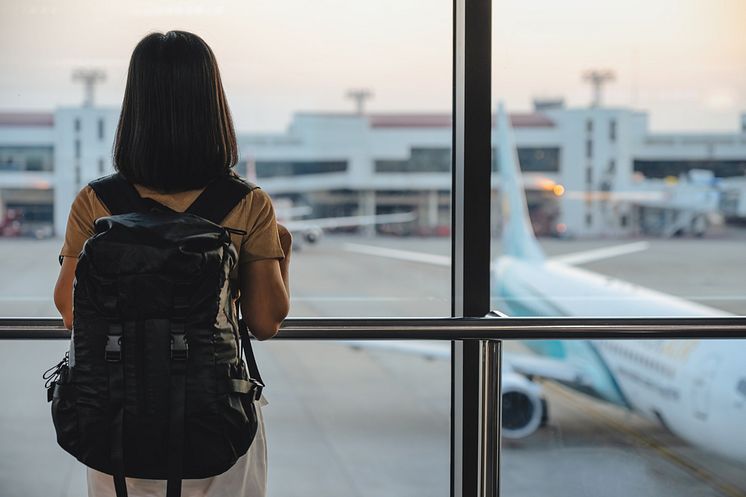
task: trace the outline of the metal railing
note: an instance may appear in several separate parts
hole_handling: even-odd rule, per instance
[[[519,340],[555,339],[746,339],[746,317],[656,318],[520,318],[500,317],[496,318],[292,318],[286,319],[274,340]],[[0,322],[0,339],[68,339],[71,333],[63,327],[61,319],[45,318],[2,318]]]

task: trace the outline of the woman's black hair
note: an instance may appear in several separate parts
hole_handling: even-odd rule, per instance
[[[135,48],[130,61],[126,87],[114,147],[114,166],[128,181],[164,192],[175,192],[204,187],[215,177],[228,173],[238,160],[236,137],[215,57],[211,49],[199,36],[183,31],[170,31],[166,33],[152,33],[141,40]]]

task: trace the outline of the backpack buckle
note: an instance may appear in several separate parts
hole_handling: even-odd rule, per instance
[[[266,386],[261,382],[253,378],[249,378],[249,382],[253,385],[252,390],[252,394],[253,400],[257,401],[260,399],[263,389]]]
[[[105,362],[119,362],[121,359],[121,345],[122,339],[121,335],[107,335],[107,341],[105,349]]]
[[[185,334],[171,334],[171,359],[179,361],[188,360],[188,345]]]

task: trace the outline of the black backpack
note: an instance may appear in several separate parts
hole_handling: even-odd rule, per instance
[[[52,415],[59,445],[85,465],[113,476],[117,497],[126,497],[125,477],[167,480],[167,497],[180,497],[182,479],[208,478],[226,471],[249,449],[258,428],[255,402],[264,387],[253,356],[247,330],[234,305],[235,291],[228,277],[238,258],[227,229],[219,225],[225,217],[254,186],[228,174],[211,182],[185,213],[177,213],[150,199],[141,198],[134,187],[117,173],[89,183],[113,215],[95,220],[95,234],[85,244],[78,261],[74,291],[74,324],[69,355],[48,372],[48,398],[52,403]],[[241,347],[249,364],[248,373],[241,355]]]

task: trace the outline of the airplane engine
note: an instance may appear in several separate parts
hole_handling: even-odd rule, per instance
[[[305,231],[304,230],[303,237],[308,244],[313,244],[317,242],[321,239],[323,233],[320,228],[313,228]]]
[[[502,380],[502,436],[507,439],[517,439],[526,437],[534,433],[543,423],[545,419],[545,404],[540,386],[521,375],[513,373],[505,373]]]

